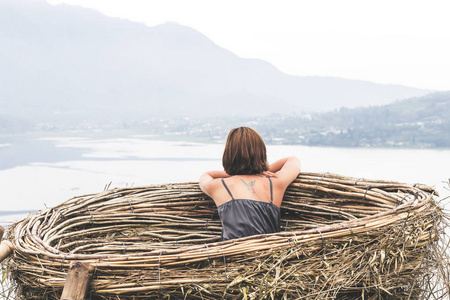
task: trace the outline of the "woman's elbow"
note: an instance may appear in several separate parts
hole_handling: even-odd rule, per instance
[[[199,179],[200,183],[203,179],[204,181],[204,178],[209,174],[206,172],[202,174]]]
[[[207,190],[204,182],[200,181],[199,182],[199,186],[202,192],[206,194],[207,194],[206,190]]]
[[[290,156],[288,159],[289,162],[297,166],[298,166],[299,171],[300,171],[301,163],[299,158],[295,156]]]
[[[212,179],[210,175],[206,172],[201,175],[199,181],[199,186],[202,191],[207,194],[207,185],[211,180]]]

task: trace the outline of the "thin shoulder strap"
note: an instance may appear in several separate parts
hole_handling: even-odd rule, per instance
[[[222,183],[229,194],[231,197],[233,201],[234,199],[234,198],[232,194],[229,189],[225,183],[225,182],[223,178],[221,179]]]
[[[268,178],[270,182],[270,189],[271,203],[273,203],[273,185],[271,180],[269,176]]]

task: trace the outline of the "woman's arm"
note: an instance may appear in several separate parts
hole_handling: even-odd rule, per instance
[[[231,176],[224,171],[219,170],[215,170],[213,171],[209,171],[203,174],[202,176],[206,174],[207,174],[214,179],[221,178],[226,178]]]
[[[275,173],[274,176],[279,179],[283,182],[286,187],[297,177],[301,170],[300,161],[296,156],[290,156],[292,157],[287,157],[279,160],[269,165],[269,172]]]
[[[285,157],[287,158],[283,158],[269,165],[269,170],[267,171],[274,173],[278,172],[284,165],[289,158],[290,157]]]
[[[202,174],[200,178],[199,183],[201,190],[206,194],[211,197],[211,184],[214,180],[214,179],[231,177],[225,171],[221,171],[217,170],[218,171],[209,171]]]

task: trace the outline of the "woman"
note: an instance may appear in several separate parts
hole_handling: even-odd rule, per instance
[[[260,135],[253,129],[246,127],[240,127],[231,130],[228,135],[222,162],[225,171],[212,171],[204,173],[201,177],[199,182],[201,190],[212,198],[218,207],[218,211],[222,224],[222,235],[221,240],[226,240],[260,234],[280,232],[280,208],[285,190],[288,186],[300,173],[300,160],[295,157],[287,157],[268,165],[265,145]]]

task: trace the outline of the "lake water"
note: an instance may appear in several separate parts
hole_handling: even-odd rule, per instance
[[[18,137],[0,140],[0,186],[1,192],[0,223],[4,226],[21,219],[29,212],[53,206],[75,196],[103,191],[106,185],[113,187],[140,186],[161,183],[169,183],[197,181],[202,172],[213,169],[221,169],[221,158],[224,144],[210,144],[181,141],[165,141],[149,136],[131,136],[122,138],[97,138],[63,137],[42,139]],[[440,193],[442,198],[449,196],[448,183],[450,176],[450,150],[410,149],[336,148],[278,145],[268,145],[268,158],[270,162],[286,156],[294,155],[299,157],[302,163],[302,170],[310,172],[330,172],[353,177],[390,180],[412,183],[424,183],[435,187]]]

